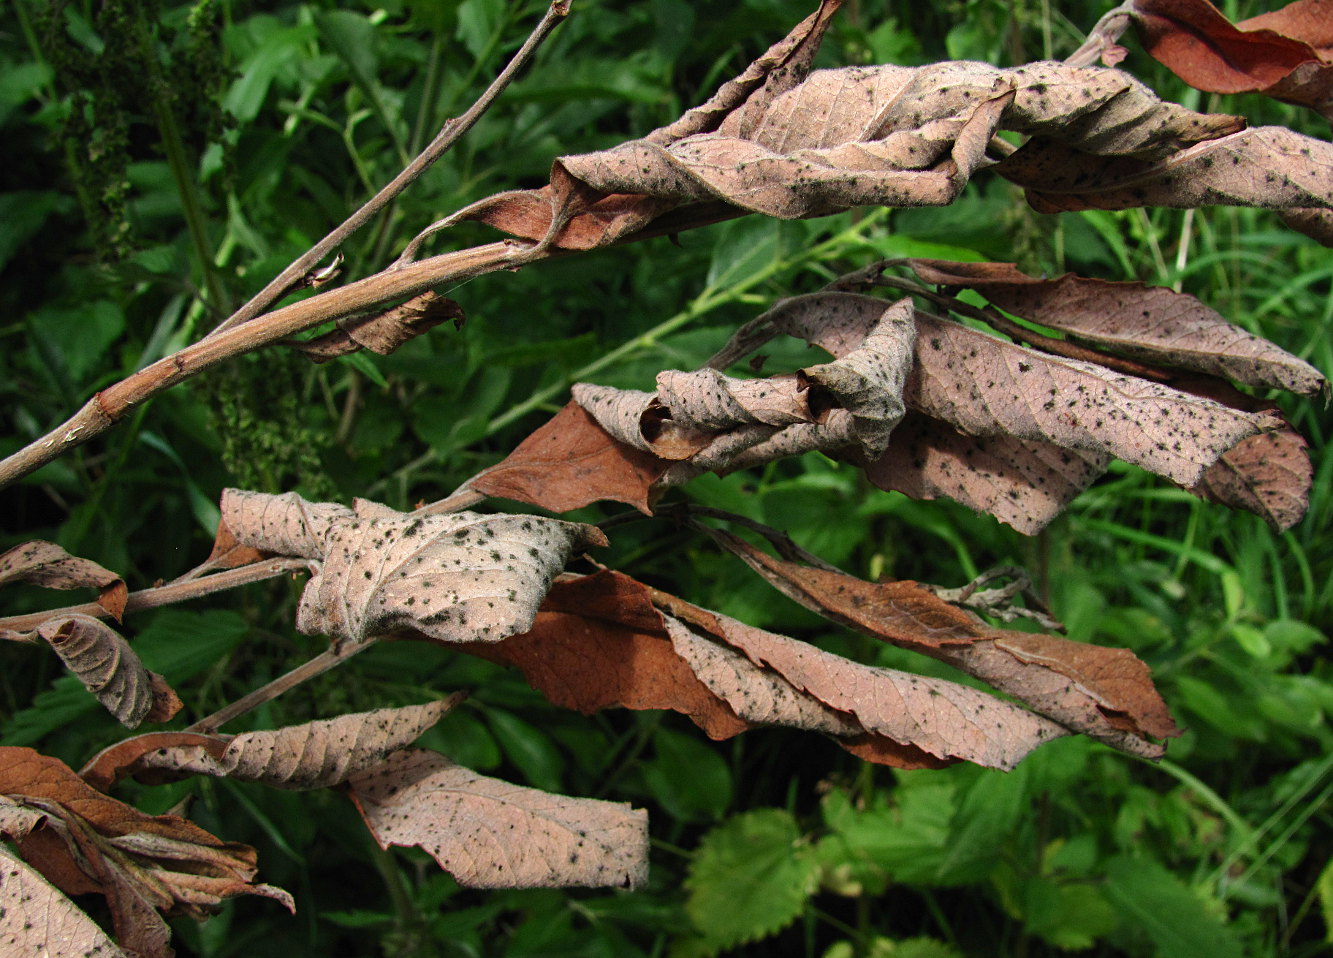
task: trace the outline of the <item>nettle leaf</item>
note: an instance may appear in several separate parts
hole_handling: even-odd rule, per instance
[[[375,839],[384,848],[394,845],[422,847],[463,886],[481,888],[543,887],[635,887],[647,879],[647,813],[624,804],[556,795],[482,776],[432,752],[407,748],[349,780],[352,796]]]
[[[296,622],[302,632],[329,634],[338,642],[362,643],[377,633],[407,626],[438,640],[450,642],[494,642],[530,628],[549,583],[578,549],[607,542],[595,527],[535,516],[470,513],[413,517],[370,503],[359,503],[356,511],[335,505],[310,503],[290,493],[278,497],[227,489],[222,500],[223,521],[243,545],[318,559],[321,568],[305,587]]]
[[[34,869],[0,845],[0,950],[9,955],[39,954],[47,958],[127,958],[98,925]]]
[[[791,813],[780,809],[761,809],[734,816],[705,835],[693,857],[687,881],[686,913],[712,953],[774,934],[796,919],[817,886],[818,863],[812,847],[803,843],[801,833]]]
[[[125,740],[100,752],[79,774],[88,783],[103,791],[123,776],[157,772],[210,775],[260,783],[284,789],[310,789],[334,786],[415,740],[465,697],[458,693],[446,699],[422,705],[380,709],[266,731],[247,732],[233,736],[178,732],[154,733]]]
[[[164,722],[182,709],[182,703],[163,677],[147,669],[125,639],[100,620],[83,614],[49,618],[35,629],[36,634],[49,643],[68,668],[101,703],[127,728],[136,728],[142,721]]]

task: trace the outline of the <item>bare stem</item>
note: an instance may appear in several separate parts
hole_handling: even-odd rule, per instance
[[[176,582],[134,592],[129,595],[125,609],[126,613],[173,604],[286,574],[302,571],[309,566],[308,560],[292,558],[266,560],[199,578]],[[111,613],[96,603],[85,603],[46,611],[0,618],[0,631],[29,632],[48,619],[58,616],[85,615],[100,618],[109,618]]]
[[[389,204],[469,131],[528,62],[540,45],[569,12],[573,0],[555,0],[519,50],[481,96],[462,116],[446,121],[437,135],[416,158],[372,198],[302,256],[292,263],[248,302],[215,329],[210,337],[251,321],[278,300],[329,254]]]
[[[190,732],[209,733],[245,713],[277,697],[287,691],[341,664],[352,656],[374,644],[377,640],[373,639],[339,649],[330,648],[274,680],[196,722],[183,731]]]

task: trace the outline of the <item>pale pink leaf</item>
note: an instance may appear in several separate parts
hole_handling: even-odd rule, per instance
[[[352,795],[376,841],[385,849],[392,845],[422,847],[463,886],[478,888],[553,887],[637,887],[647,878],[647,813],[624,804],[556,795],[482,776],[434,752],[406,748],[350,780]]]
[[[1255,513],[1277,530],[1286,530],[1299,522],[1307,510],[1313,474],[1305,440],[1291,429],[1282,428],[1247,438],[1226,453],[1204,473],[1199,482],[1188,490],[1208,500]]]
[[[41,956],[45,958],[126,958],[125,954],[98,925],[36,871],[0,844],[0,953],[11,956]]]

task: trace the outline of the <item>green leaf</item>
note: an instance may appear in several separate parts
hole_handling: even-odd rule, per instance
[[[1316,889],[1319,899],[1320,907],[1325,924],[1325,940],[1333,944],[1333,859],[1330,859],[1321,873],[1316,883]]]
[[[53,191],[24,190],[12,192],[0,193],[0,221],[6,225],[0,232],[0,268],[4,267],[16,252],[33,236],[40,230],[51,215],[68,211],[73,205],[68,198]]]
[[[835,790],[825,797],[822,807],[825,823],[845,840],[857,857],[884,870],[895,880],[906,884],[935,885],[948,854],[950,827],[957,801],[953,783],[916,777],[908,779],[893,792],[893,807],[882,794],[875,794],[864,808],[854,806],[845,792]]]
[[[1027,930],[1059,948],[1073,950],[1090,948],[1101,938],[1115,929],[1119,917],[1106,898],[1096,887],[1087,883],[1063,883],[1035,875],[1025,881],[1022,888],[1022,909]]]
[[[784,248],[782,226],[779,221],[764,217],[749,217],[727,223],[719,231],[706,280],[706,287],[711,290],[720,290],[745,285],[781,257]]]
[[[654,733],[655,758],[640,765],[645,782],[656,800],[676,819],[689,822],[716,821],[724,815],[731,801],[732,783],[728,765],[715,750],[693,736],[660,727]]]
[[[815,887],[816,864],[808,846],[801,845],[801,833],[792,814],[782,809],[762,809],[736,816],[707,834],[697,850],[686,883],[688,894],[685,910],[712,950],[725,949],[776,933],[799,916]]]
[[[508,711],[496,708],[485,711],[485,717],[506,758],[519,769],[533,786],[550,791],[561,791],[564,768],[563,760],[546,733],[521,720]]]
[[[1118,855],[1107,863],[1105,893],[1107,899],[1120,914],[1122,925],[1137,929],[1151,941],[1159,953],[1174,958],[1243,958],[1243,949],[1236,934],[1206,909],[1202,900],[1172,873],[1157,863]]]

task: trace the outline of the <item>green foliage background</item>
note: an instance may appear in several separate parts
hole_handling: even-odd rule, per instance
[[[689,486],[687,496],[785,528],[801,545],[856,573],[960,584],[988,566],[1017,561],[1031,569],[1074,638],[1130,647],[1149,663],[1185,734],[1154,767],[1078,739],[1052,742],[1008,775],[972,768],[898,774],[858,763],[814,738],[776,730],[713,744],[677,715],[556,712],[517,676],[434,647],[380,647],[236,723],[237,732],[475,690],[424,742],[479,770],[555,791],[634,802],[652,812],[653,880],[643,891],[465,892],[414,851],[380,852],[341,795],[280,793],[211,779],[125,793],[154,813],[192,795],[191,817],[221,836],[260,848],[263,880],[291,889],[301,909],[294,919],[265,902],[233,902],[207,924],[176,923],[180,951],[217,958],[329,954],[553,956],[822,955],[828,956],[1328,954],[1332,912],[1333,674],[1326,657],[1332,571],[1330,419],[1322,403],[1284,403],[1310,444],[1317,478],[1307,519],[1282,535],[1121,466],[1035,540],[946,503],[917,503],[869,488],[856,472],[817,456]],[[470,315],[464,330],[443,326],[388,358],[363,355],[320,368],[278,351],[239,360],[157,400],[109,435],[0,494],[4,546],[41,536],[123,573],[133,588],[179,575],[206,556],[224,485],[347,501],[359,494],[402,508],[439,497],[504,454],[562,403],[574,379],[643,388],[660,368],[692,368],[764,304],[886,255],[1017,261],[1026,269],[1181,285],[1238,322],[1333,372],[1333,265],[1327,252],[1252,210],[1144,211],[1039,217],[1003,182],[979,181],[950,209],[858,213],[794,224],[752,219],[475,280],[451,292]],[[203,334],[393,175],[447,118],[465,108],[524,37],[545,4],[500,0],[386,0],[385,4],[17,0],[0,11],[0,452],[8,453],[51,428],[98,390]],[[386,214],[344,248],[351,278],[379,271],[418,228],[484,194],[543,182],[553,156],[602,148],[658,127],[703,98],[809,11],[811,0],[576,0],[574,12],[490,115]],[[821,52],[821,65],[975,59],[1003,65],[1068,54],[1105,9],[1098,2],[848,0]],[[172,680],[197,718],[306,659],[324,644],[292,629],[296,583],[265,584],[194,607],[134,616],[127,629],[146,662]],[[836,630],[780,597],[737,563],[664,521],[619,526],[605,561],[702,604],[879,664],[944,675],[944,667]],[[76,766],[123,733],[42,649],[2,649],[0,742],[33,745]],[[1256,97],[1217,98],[1185,89],[1128,42],[1128,69],[1177,102],[1328,135],[1321,121]],[[494,238],[470,225],[435,240],[435,251]],[[12,612],[50,606],[48,595],[10,590]],[[1228,2],[1232,17],[1260,9]]]

